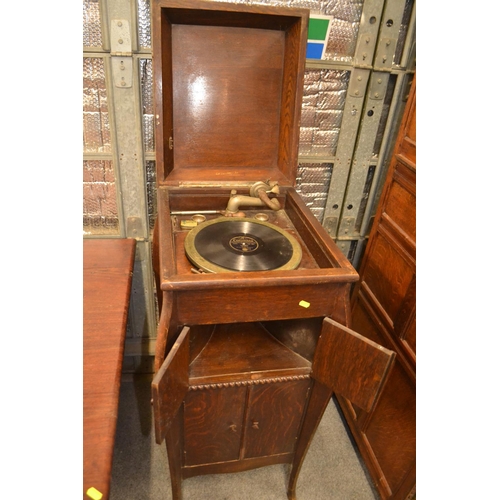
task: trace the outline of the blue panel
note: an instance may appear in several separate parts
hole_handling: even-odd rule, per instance
[[[306,58],[311,59],[321,59],[323,51],[324,45],[323,43],[309,42],[308,41],[307,46]]]

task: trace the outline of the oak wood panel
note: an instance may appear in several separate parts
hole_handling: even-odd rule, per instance
[[[409,108],[407,114],[406,121],[403,123],[402,128],[403,132],[400,144],[400,151],[397,153],[402,156],[416,168],[416,99],[411,98],[416,95],[413,89],[413,96],[410,96],[408,103],[409,103]],[[416,79],[413,84],[415,89]]]
[[[189,385],[189,328],[185,327],[170,350],[164,362],[152,381],[152,390],[154,414],[155,434],[157,445],[162,443],[168,429],[182,404]]]
[[[382,500],[403,500],[415,489],[416,479],[416,318],[416,76],[413,82],[388,172],[386,181],[360,270],[360,282],[356,285],[352,298],[352,314],[353,328],[363,335],[397,353],[396,362],[383,393],[374,410],[368,414],[344,399],[339,400],[368,469]]]
[[[155,148],[157,161],[161,158],[160,166],[157,163],[157,184],[161,185],[173,167],[173,150],[170,145],[170,139],[173,135],[173,116],[172,55],[171,45],[172,25],[165,13],[156,10],[157,2],[153,2],[151,20],[153,45],[156,46],[155,55],[152,60],[155,77],[153,81],[153,88],[155,99],[155,134],[156,140]]]
[[[234,166],[251,168],[277,166],[281,91],[283,72],[284,42],[285,34],[280,31],[230,27],[182,25],[174,25],[172,35],[174,103],[174,160],[175,168],[191,167],[226,168]]]
[[[415,144],[411,141],[406,140],[401,143],[399,153],[395,157],[399,161],[406,164],[411,168],[415,170],[416,168],[416,163],[414,162],[415,150]]]
[[[397,354],[394,367],[387,380],[386,385],[374,411],[367,414],[357,407],[352,407],[351,403],[341,398],[339,400],[346,416],[355,413],[357,422],[354,426],[351,419],[351,426],[375,485],[383,498],[391,498],[400,489],[408,474],[414,467],[416,447],[416,413],[415,372],[405,358],[403,353],[391,335],[377,319],[376,313],[360,295],[356,301],[353,313],[353,327],[358,331],[362,331],[364,336],[385,347],[396,350]]]
[[[410,112],[408,118],[408,125],[406,129],[406,138],[410,140],[416,147],[416,104],[415,102],[411,102],[411,107]],[[416,157],[414,155],[411,160],[415,161]]]
[[[181,405],[171,424],[166,433],[166,445],[168,458],[168,462],[171,480],[172,498],[175,500],[182,500],[182,489],[181,485],[182,481],[182,466],[184,458],[183,449],[184,451],[184,434],[183,430],[184,414],[184,406]]]
[[[373,414],[365,432],[368,441],[389,485],[393,491],[397,490],[400,484],[405,478],[407,472],[413,465],[416,459],[416,391],[414,381],[410,379],[400,364],[396,363],[390,378],[378,403],[377,410]]]
[[[399,228],[385,212],[381,214],[378,224],[378,234],[384,237],[394,248],[409,265],[413,268],[415,268],[416,258],[416,242],[409,238],[407,234]]]
[[[337,316],[339,311],[344,311],[344,291],[346,287],[346,283],[329,285],[320,284],[289,287],[280,289],[283,293],[272,294],[267,287],[239,288],[227,289],[232,286],[228,280],[225,289],[215,289],[208,293],[204,290],[194,290],[190,292],[180,292],[176,293],[179,318],[180,323],[191,324],[205,324],[226,323],[236,321],[244,322],[327,316]],[[305,300],[305,307],[301,304]]]
[[[411,359],[415,365],[416,359],[416,333],[415,329],[416,305],[416,276],[415,273],[406,294],[401,304],[397,317],[394,322],[394,337],[398,336],[401,340],[405,340],[402,344],[406,352],[405,353],[409,359]],[[412,324],[413,326],[413,333],[412,330]]]
[[[414,272],[413,266],[405,260],[400,251],[378,232],[373,237],[370,258],[367,262],[363,274],[363,280],[377,298],[383,308],[391,320],[394,321],[412,280]]]
[[[167,0],[169,1],[159,0],[158,5],[168,7],[167,11],[169,21],[176,24],[185,24],[234,27],[245,27],[259,29],[278,29],[288,30],[296,21],[296,17],[298,13],[308,14],[308,10],[296,9],[285,11],[281,8],[276,6],[270,6],[252,5],[250,10],[247,5],[242,5],[227,3],[207,2],[203,0]]]
[[[279,137],[279,149],[278,164],[280,169],[289,180],[288,185],[294,185],[297,171],[300,129],[292,124],[299,124],[302,108],[303,83],[305,69],[306,47],[308,28],[307,18],[310,12],[302,10],[302,21],[292,23],[285,33],[285,52],[286,56],[283,61],[284,68],[281,101],[281,109]]]
[[[185,465],[196,465],[238,460],[240,453],[240,446],[247,387],[231,387],[220,389],[213,389],[193,391],[189,391],[186,397],[184,407]]]
[[[329,318],[324,318],[323,327],[318,343],[313,363],[313,378],[330,388],[333,392],[346,398],[366,411],[371,411],[381,393],[394,361],[395,353],[375,343]]]
[[[200,384],[219,383],[227,380],[231,381],[266,378],[298,374],[310,374],[310,362],[309,362],[283,345],[273,337],[258,323],[234,323],[236,324],[217,325],[207,344],[190,366],[190,385]]]
[[[163,187],[168,186],[211,186],[218,184],[226,185],[233,183],[237,185],[243,182],[251,183],[261,179],[269,179],[277,181],[281,186],[290,185],[290,173],[284,174],[276,167],[258,167],[254,168],[242,167],[228,167],[220,168],[215,172],[204,167],[198,167],[182,168],[178,167],[169,172],[162,185]]]
[[[408,188],[407,183],[403,180],[401,175],[396,176],[390,187],[386,205],[385,206],[385,212],[395,224],[399,226],[400,230],[405,232],[413,242],[416,240],[416,203],[415,192]],[[407,168],[400,164],[397,167],[397,172],[408,170]],[[415,186],[415,180],[413,180],[413,189]]]
[[[155,93],[156,136],[160,147],[157,151],[157,178],[160,185],[186,181],[232,180],[236,178],[255,178],[257,169],[274,169],[282,180],[293,181],[297,166],[299,130],[295,125],[300,117],[307,32],[308,11],[304,9],[290,9],[286,12],[271,6],[247,6],[201,2],[165,2],[161,0],[153,2],[152,10]],[[196,176],[188,172],[193,167],[197,169]],[[173,149],[169,141],[173,137]]]
[[[294,451],[297,435],[302,419],[303,412],[307,399],[307,394],[312,381],[308,379],[295,381],[253,386],[249,388],[249,398],[245,429],[245,435],[243,448],[243,457],[248,458],[280,454]]]
[[[166,353],[168,353],[176,339],[178,333],[180,333],[177,319],[174,294],[171,292],[162,291],[158,296],[158,303],[161,303],[161,307],[159,307],[160,313],[158,328],[158,332],[155,351],[155,373],[159,370],[165,358]]]
[[[132,239],[91,240],[87,239],[83,241],[83,483],[84,493],[92,486],[102,493],[104,498],[108,498],[119,396],[119,390],[127,319],[132,279],[136,241]]]
[[[323,318],[301,318],[292,320],[274,321],[264,323],[265,328],[278,340],[283,344],[309,361],[312,362],[318,339],[321,331],[321,327]],[[343,323],[346,321],[338,320]]]
[[[415,360],[411,358],[405,344],[401,341],[401,337],[396,332],[392,323],[386,321],[386,316],[380,306],[373,294],[369,293],[369,289],[362,287],[359,291],[353,303],[353,330],[367,332],[365,336],[375,342],[385,346],[397,353],[398,362],[402,364],[413,379],[415,378]],[[363,324],[363,320],[370,319],[370,324]]]
[[[414,314],[404,334],[403,339],[407,344],[409,348],[414,354],[416,360],[416,315]]]

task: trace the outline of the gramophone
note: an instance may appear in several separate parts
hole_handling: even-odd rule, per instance
[[[153,239],[153,255],[160,313],[152,390],[157,443],[166,440],[174,500],[182,497],[182,479],[202,474],[235,472],[278,463],[291,464],[288,498],[295,498],[295,487],[302,460],[333,391],[368,412],[377,401],[395,355],[349,329],[349,291],[359,275],[294,190],[298,159],[299,129],[309,11],[302,9],[230,3],[154,0],[152,6],[158,216]]]

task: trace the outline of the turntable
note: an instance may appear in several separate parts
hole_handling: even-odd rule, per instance
[[[185,240],[185,248],[186,254],[190,261],[200,269],[207,272],[254,271],[262,271],[296,269],[300,263],[302,255],[301,247],[295,238],[283,230],[264,221],[242,217],[236,220],[231,218],[221,218],[204,222],[190,231]]]
[[[298,159],[298,145],[308,20],[308,10],[231,3],[155,0],[152,7],[158,217],[153,240],[153,257],[160,312],[156,349],[153,394],[156,441],[166,440],[174,499],[181,499],[181,480],[198,474],[233,472],[279,463],[292,463],[288,498],[295,498],[295,483],[310,440],[335,387],[336,393],[356,402],[359,411],[373,407],[388,370],[386,350],[367,344],[349,329],[349,291],[358,274],[294,190]],[[363,379],[364,359],[369,370],[368,382]],[[332,366],[331,360],[346,355]]]

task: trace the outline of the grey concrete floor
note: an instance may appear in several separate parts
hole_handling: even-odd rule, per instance
[[[113,463],[110,500],[168,500],[172,499],[167,455],[165,444],[157,445],[154,439],[150,386],[150,378],[142,376],[132,380],[125,378],[122,382]],[[331,402],[327,408],[304,461],[297,485],[297,500],[378,500],[364,467],[353,445],[335,404]],[[249,471],[231,474],[198,476],[184,480],[182,484],[183,500],[287,500],[286,494],[289,470],[289,465],[275,465]]]

